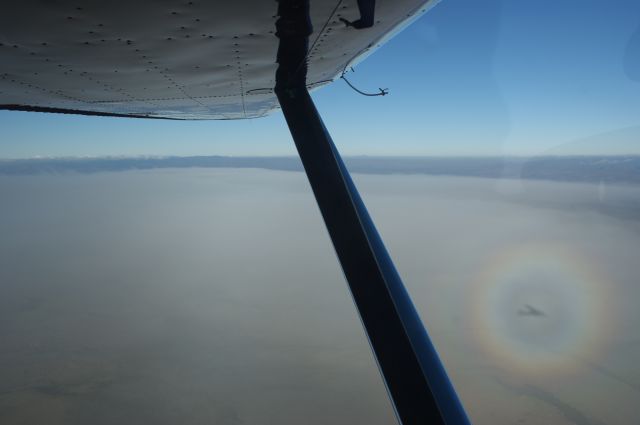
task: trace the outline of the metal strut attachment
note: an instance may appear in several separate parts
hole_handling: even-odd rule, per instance
[[[306,88],[307,54],[309,35],[313,32],[309,15],[309,0],[279,0],[276,26],[279,43],[275,91],[343,270],[399,421],[402,425],[429,424],[465,425],[469,422],[428,335],[336,148]]]

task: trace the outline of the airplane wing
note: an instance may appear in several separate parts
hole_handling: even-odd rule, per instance
[[[6,109],[173,119],[236,119],[262,117],[279,107],[274,91],[278,40],[274,33],[278,2],[263,0],[215,1],[66,1],[23,0],[4,6],[0,18],[0,109]],[[312,2],[311,19],[314,29],[308,54],[308,88],[316,88],[335,80],[344,69],[365,56],[409,22],[436,4],[437,0],[377,0],[374,26],[361,29],[346,25],[341,19],[354,21],[361,15],[355,0],[324,0]]]
[[[398,418],[403,425],[424,424],[468,425],[468,419],[435,349],[344,164],[307,90],[332,82],[347,67],[368,54],[390,36],[437,2],[421,0],[310,0],[165,1],[90,1],[84,2],[23,0],[12,4],[13,9],[6,8],[0,16],[0,109],[171,119],[231,119],[260,117],[281,106],[335,249]]]

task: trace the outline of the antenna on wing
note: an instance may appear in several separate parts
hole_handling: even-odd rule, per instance
[[[360,94],[366,96],[374,97],[375,96],[384,96],[390,93],[388,88],[379,88],[379,92],[377,93],[370,93],[364,92],[355,87],[345,76],[347,72],[346,68],[345,68],[342,73],[340,77],[342,79],[355,91]],[[355,70],[351,66],[350,68],[351,72],[355,72]]]

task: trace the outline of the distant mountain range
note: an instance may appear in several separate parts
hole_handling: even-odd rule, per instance
[[[640,156],[550,156],[526,158],[522,157],[370,157],[364,156],[348,157],[344,159],[351,172],[371,174],[414,174],[460,176],[495,178],[528,179],[580,182],[628,183],[635,184],[640,183]],[[22,175],[108,172],[168,168],[255,168],[288,171],[302,171],[302,165],[297,157],[238,157],[216,156],[193,156],[191,157],[109,157],[87,158],[47,158],[8,160],[0,160],[0,175]]]

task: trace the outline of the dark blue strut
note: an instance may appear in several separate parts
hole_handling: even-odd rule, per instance
[[[312,30],[309,14],[309,0],[280,0],[276,25],[279,42],[275,92],[277,96],[341,265],[399,421],[402,425],[425,424],[469,425],[468,419],[433,345],[335,146],[306,88],[306,61],[309,38]]]

